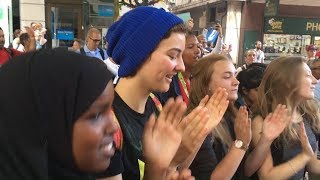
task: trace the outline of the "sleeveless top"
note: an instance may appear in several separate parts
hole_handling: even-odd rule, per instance
[[[271,147],[271,151],[274,165],[275,166],[286,162],[298,155],[298,154],[302,152],[302,148],[300,142],[301,141],[292,141],[292,142],[277,144],[273,143]],[[303,120],[307,136],[309,140],[309,142],[314,152],[316,150],[317,146],[318,137],[316,133],[312,130],[310,122],[310,120],[305,117],[304,116],[304,120]],[[304,178],[306,168],[299,170],[294,176],[293,176],[289,179],[295,180],[299,180]]]

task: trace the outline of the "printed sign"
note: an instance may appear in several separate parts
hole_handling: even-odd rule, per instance
[[[56,39],[65,40],[74,40],[74,32],[73,30],[63,29],[57,29],[56,32]]]
[[[100,16],[109,17],[113,17],[114,13],[114,8],[113,6],[105,5],[98,5],[98,15]]]
[[[266,17],[264,23],[264,31],[265,33],[274,34],[288,34],[307,35],[320,35],[320,19],[310,18],[297,18],[277,17]]]

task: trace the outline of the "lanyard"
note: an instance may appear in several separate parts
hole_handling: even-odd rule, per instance
[[[186,93],[187,98],[189,98],[189,94],[186,81],[185,81],[183,76],[181,72],[179,72],[178,75],[179,80],[183,88],[185,95]]]
[[[149,94],[149,95],[152,99],[156,106],[159,112],[163,111],[162,110],[162,105],[156,96],[152,93]]]

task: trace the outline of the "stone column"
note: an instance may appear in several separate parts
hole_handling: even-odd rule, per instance
[[[232,46],[232,50],[230,53],[231,56],[234,64],[237,64],[238,59],[238,55],[240,38],[240,28],[242,9],[242,2],[236,1],[230,1],[228,2],[227,11],[226,29],[225,38],[225,42],[227,45],[231,44]]]
[[[30,26],[30,23],[33,22],[39,22],[44,26],[42,27],[46,27],[45,22],[45,0],[20,0],[20,24],[22,29],[25,26]]]

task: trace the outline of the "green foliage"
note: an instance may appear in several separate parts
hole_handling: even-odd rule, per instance
[[[153,5],[161,1],[162,0],[142,0],[142,2],[138,0],[119,0],[119,4],[122,5],[123,5],[127,6],[131,8],[135,8],[139,6],[148,6]]]

